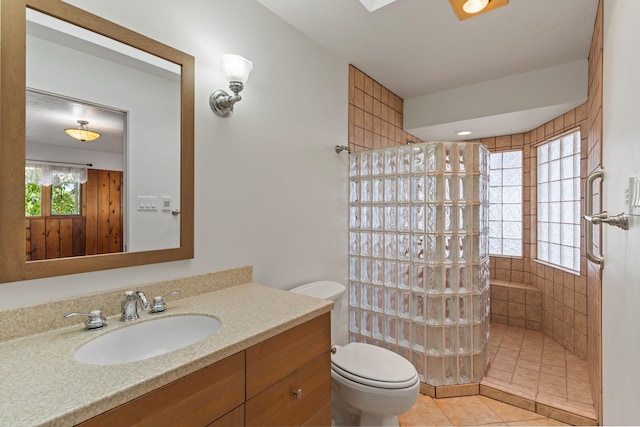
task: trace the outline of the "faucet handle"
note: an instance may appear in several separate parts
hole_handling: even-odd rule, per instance
[[[178,295],[182,292],[178,291],[174,291],[162,296],[163,297],[159,296],[154,297],[153,304],[151,307],[151,309],[150,313],[154,314],[156,313],[160,313],[166,311],[167,306],[165,300],[168,296]]]
[[[88,316],[88,319],[84,322],[86,330],[98,329],[106,326],[106,317],[103,316],[101,310],[94,310],[89,313],[82,313],[74,312],[66,314],[63,318],[67,318],[75,316]]]

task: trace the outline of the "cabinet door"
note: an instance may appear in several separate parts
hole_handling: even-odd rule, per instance
[[[330,353],[327,351],[285,377],[246,402],[246,426],[295,426],[302,425],[330,403],[331,384],[330,369]],[[331,424],[329,411],[327,426]],[[326,416],[319,415],[319,419],[326,419]]]
[[[305,364],[316,358],[320,354],[329,354],[331,343],[330,313],[326,313],[318,317],[253,346],[246,350],[247,361],[246,366],[246,398],[249,399]],[[330,373],[330,360],[326,365],[326,372]]]
[[[224,415],[244,402],[245,366],[245,353],[240,352],[133,400],[78,425],[85,427],[126,426],[149,427],[165,426],[202,427],[207,425]]]

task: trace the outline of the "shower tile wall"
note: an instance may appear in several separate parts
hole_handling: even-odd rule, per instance
[[[602,164],[602,41],[603,37],[602,10],[601,0],[596,19],[589,58],[589,82],[588,99],[586,103],[526,133],[487,138],[480,140],[492,152],[522,149],[524,158],[524,189],[523,193],[524,231],[523,258],[490,257],[490,277],[494,279],[533,285],[543,292],[543,332],[571,352],[588,362],[591,390],[598,415],[601,421],[602,396],[601,391],[601,272],[599,267],[587,261],[582,249],[580,276],[536,262],[536,158],[535,145],[571,129],[580,127],[582,142],[581,164],[582,176],[582,189],[585,177]],[[594,227],[594,252],[599,253],[599,242],[598,229]],[[594,195],[594,210],[601,208],[599,194]]]
[[[434,386],[464,384],[481,381],[487,365],[489,276],[488,239],[488,151],[483,145],[475,143],[422,143],[350,154],[349,207],[349,324],[350,341],[370,343],[391,349],[413,362],[423,382]]]
[[[399,97],[352,65],[349,65],[349,119],[348,136],[349,147],[352,153],[368,149],[375,149],[403,145],[409,141],[420,141],[417,138],[407,133],[402,129],[403,123],[403,100]]]
[[[513,258],[492,256],[490,260],[490,275],[492,279],[526,284],[534,286],[543,292],[543,308],[542,331],[579,357],[586,359],[587,347],[587,313],[586,258],[581,255],[581,274],[577,275],[540,263],[536,261],[536,241],[537,231],[536,202],[537,162],[535,145],[545,141],[568,130],[580,127],[582,142],[581,166],[584,178],[586,166],[587,128],[587,105],[583,105],[527,133],[489,138],[479,140],[492,152],[523,150],[524,166],[523,175],[523,209],[524,215],[523,258]]]

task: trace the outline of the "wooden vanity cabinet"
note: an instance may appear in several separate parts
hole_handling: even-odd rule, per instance
[[[207,426],[237,407],[244,404],[245,364],[245,352],[240,352],[159,388],[79,424],[83,427],[127,426],[146,427],[170,426],[201,427]]]
[[[331,425],[330,350],[330,312],[318,317],[249,348],[79,424],[80,427],[136,426],[208,427],[239,426]]]
[[[247,426],[270,426],[303,425],[310,421],[315,425],[331,425],[330,400],[331,396],[330,359],[331,334],[330,327],[330,312],[306,323],[284,332],[246,350],[246,388],[245,421]]]

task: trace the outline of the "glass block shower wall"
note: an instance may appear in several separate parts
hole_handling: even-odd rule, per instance
[[[402,355],[414,364],[423,382],[436,386],[480,382],[487,366],[488,317],[489,309],[488,199],[488,149],[479,143],[421,143],[351,154],[349,186],[349,334],[350,342],[364,342],[388,348]]]

